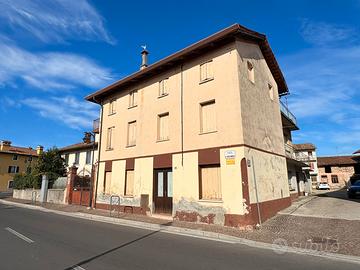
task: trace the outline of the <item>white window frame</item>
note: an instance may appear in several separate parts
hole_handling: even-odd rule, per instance
[[[109,116],[112,115],[116,114],[116,99],[112,99],[109,103],[109,114],[108,114]]]

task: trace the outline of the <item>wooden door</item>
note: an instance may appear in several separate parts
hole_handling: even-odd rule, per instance
[[[170,169],[162,169],[160,170],[155,170],[154,173],[154,178],[153,199],[155,206],[155,212],[158,213],[172,214],[172,205],[173,187],[172,170]]]

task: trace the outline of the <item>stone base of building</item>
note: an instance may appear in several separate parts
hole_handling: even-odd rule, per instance
[[[248,225],[253,226],[259,223],[259,218],[257,204],[251,204],[249,207],[249,213],[245,215],[231,214],[224,214],[224,226],[234,227],[238,228],[248,226]],[[278,199],[259,203],[259,205],[261,216],[261,221],[263,222],[272,217],[276,215],[276,213],[285,208],[289,207],[291,204],[291,197],[286,198]],[[210,224],[214,224],[214,214],[210,214],[203,216],[196,212],[176,211],[174,218],[176,220],[190,222],[196,222]]]
[[[116,205],[112,205],[111,208],[111,209],[115,211],[119,211],[125,213],[138,214],[142,215],[146,215],[146,212],[150,210],[151,209],[146,209],[142,207],[138,206],[133,206],[119,205],[121,206]],[[110,210],[110,205],[108,204],[100,203],[96,203],[96,209],[109,210]]]

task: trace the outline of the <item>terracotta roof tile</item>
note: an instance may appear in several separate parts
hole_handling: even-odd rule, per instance
[[[318,167],[321,167],[329,165],[352,165],[356,164],[360,162],[360,158],[356,156],[331,156],[327,157],[318,157],[317,159],[318,163]]]
[[[81,142],[82,143],[78,143],[63,147],[58,150],[61,152],[65,152],[71,150],[89,149],[91,149],[93,145],[93,143],[87,143],[89,144],[85,143]],[[97,148],[98,143],[96,141],[95,146]]]
[[[1,153],[17,154],[20,155],[27,155],[38,156],[37,153],[37,151],[35,149],[23,147],[14,146],[10,146],[8,150],[0,150]]]
[[[310,143],[304,143],[302,144],[293,144],[294,151],[295,150],[315,150],[316,148],[316,146],[314,144]]]

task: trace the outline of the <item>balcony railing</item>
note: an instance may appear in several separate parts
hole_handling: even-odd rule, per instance
[[[314,158],[310,156],[309,156],[304,153],[300,152],[295,152],[293,147],[291,144],[285,143],[285,151],[286,157],[288,157],[295,160],[303,162],[307,164]]]
[[[99,133],[100,123],[100,119],[97,119],[93,121],[93,132],[95,133]]]
[[[280,109],[283,114],[291,121],[297,126],[297,121],[295,116],[290,111],[286,105],[281,101],[280,102]]]

